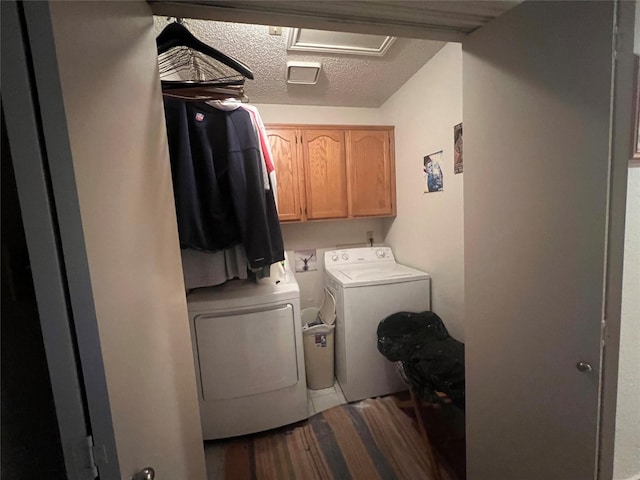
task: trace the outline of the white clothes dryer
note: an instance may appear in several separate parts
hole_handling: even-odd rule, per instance
[[[194,359],[198,385],[202,427],[205,440],[230,437],[267,430],[308,418],[308,407],[300,315],[300,297],[298,285],[290,270],[279,284],[262,284],[247,280],[234,280],[218,286],[194,290],[187,298]]]
[[[392,250],[388,247],[373,247],[325,251],[326,286],[336,298],[336,318],[335,351],[336,377],[348,402],[407,390],[408,386],[403,382],[394,364],[377,351],[377,327],[380,321],[392,314],[403,311],[416,312],[430,310],[430,277],[427,273],[396,263]]]

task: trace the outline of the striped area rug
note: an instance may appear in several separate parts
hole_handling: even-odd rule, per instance
[[[342,405],[323,412],[292,428],[239,438],[227,443],[224,448],[226,480],[282,480],[289,479],[316,480],[380,479],[435,480],[427,448],[412,421],[396,405],[392,397],[369,399],[359,403]],[[441,478],[448,479],[448,475],[442,474]]]

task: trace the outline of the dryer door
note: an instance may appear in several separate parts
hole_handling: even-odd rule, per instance
[[[201,378],[203,400],[221,400],[247,396],[276,390],[294,385],[298,382],[293,306],[288,304],[265,310],[200,315],[194,318],[197,355]]]

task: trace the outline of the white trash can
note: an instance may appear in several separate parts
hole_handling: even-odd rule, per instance
[[[309,389],[316,390],[332,387],[334,383],[334,344],[335,322],[335,300],[329,291],[325,289],[325,294],[322,307],[319,309],[315,307],[304,309],[301,313],[303,325],[303,342],[307,385]]]

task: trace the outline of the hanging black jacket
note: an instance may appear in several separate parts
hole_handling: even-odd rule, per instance
[[[165,98],[165,112],[180,243],[182,248],[191,248],[203,251],[216,251],[243,242],[249,265],[253,269],[266,266],[284,259],[283,242],[272,189],[265,189],[262,162],[259,143],[248,112],[242,109],[230,111],[221,111],[204,103]]]

